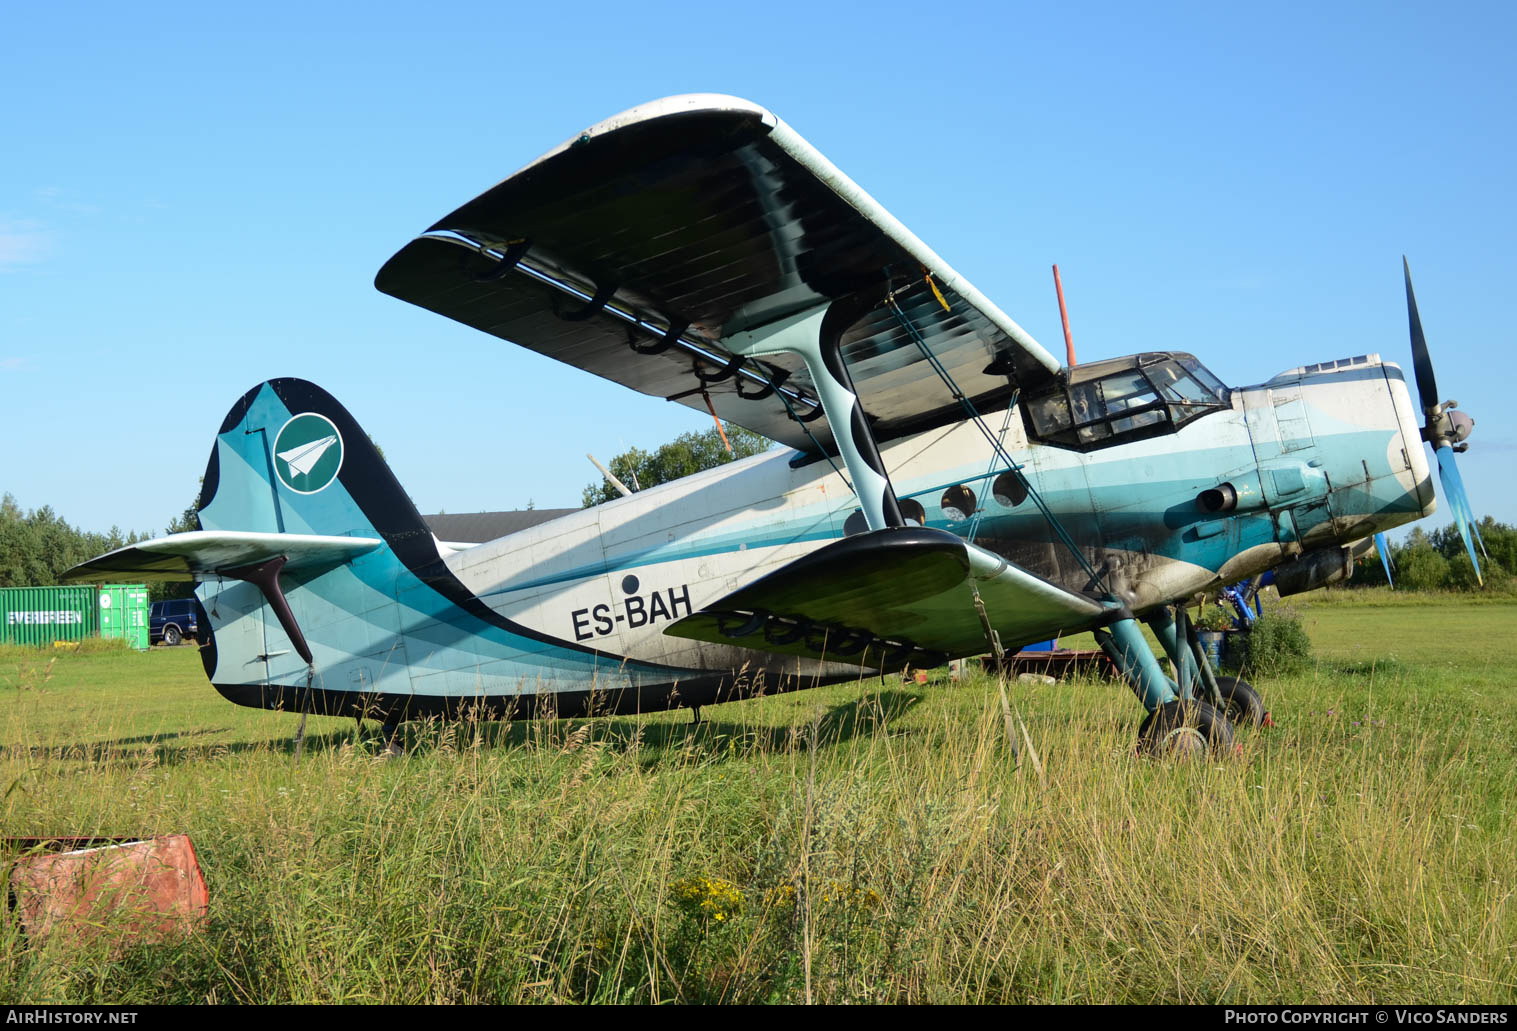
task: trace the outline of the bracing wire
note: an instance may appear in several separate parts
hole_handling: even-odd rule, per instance
[[[899,305],[892,291],[887,297],[885,303],[898,322],[916,344],[931,367],[948,388],[953,396],[992,447],[994,455],[1001,460],[1018,480],[1058,538],[1093,582],[1105,588],[1103,578],[1098,574],[1022,471],[1022,467],[1011,458],[1000,441],[993,435],[972,403],[963,393],[912,322]]]
[[[1009,429],[1012,415],[1019,400],[1020,390],[1014,390],[1007,407],[999,439],[1004,442],[1005,437]],[[971,543],[975,540],[984,512],[984,507],[982,506],[975,511],[968,530],[967,539]],[[993,452],[982,481],[990,481],[996,470],[1000,455]],[[992,492],[994,486],[992,480],[991,485]]]

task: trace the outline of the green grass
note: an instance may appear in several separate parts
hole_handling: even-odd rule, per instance
[[[1509,606],[1517,601],[1517,595],[1510,586],[1502,587],[1488,582],[1484,588],[1476,590],[1442,590],[1414,591],[1382,587],[1352,587],[1336,586],[1310,592],[1290,598],[1285,604],[1311,607],[1330,606],[1409,607],[1417,608],[1440,607],[1444,605],[1469,606]],[[1266,606],[1275,595],[1270,589],[1267,593]]]
[[[412,728],[406,758],[386,760],[351,721],[312,719],[303,757],[293,756],[295,717],[232,707],[205,683],[194,649],[52,654],[0,651],[0,827],[5,835],[191,833],[210,887],[211,916],[203,932],[177,944],[112,949],[108,935],[76,948],[26,941],[9,916],[0,927],[0,1002],[514,1002],[518,1001],[1123,1002],[1512,1002],[1517,999],[1517,766],[1513,743],[1516,605],[1440,603],[1422,608],[1314,605],[1304,610],[1319,660],[1301,676],[1259,684],[1279,727],[1239,731],[1242,756],[1181,763],[1137,758],[1132,747],[1141,713],[1129,692],[1111,683],[1011,684],[1010,697],[1040,755],[1044,775],[1012,756],[995,680],[920,685],[876,681],[706,709],[697,728],[687,714],[530,724]]]

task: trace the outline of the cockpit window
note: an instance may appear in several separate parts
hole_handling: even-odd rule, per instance
[[[1217,396],[1192,377],[1176,361],[1167,361],[1153,366],[1146,370],[1164,396],[1170,401],[1198,403],[1216,402]]]
[[[1067,382],[1059,382],[1048,391],[1027,399],[1024,409],[1032,423],[1033,435],[1039,439],[1085,450],[1172,431],[1194,419],[1227,406],[1227,388],[1191,356],[1182,354],[1150,353],[1076,367],[1070,371]]]
[[[1202,384],[1208,388],[1223,404],[1227,403],[1230,391],[1225,385],[1198,361],[1192,356],[1185,354],[1176,354],[1176,360]]]

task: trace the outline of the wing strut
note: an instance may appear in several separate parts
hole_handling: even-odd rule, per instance
[[[743,340],[730,338],[724,342],[738,355],[751,358],[781,352],[793,353],[804,361],[849,474],[870,531],[907,525],[858,394],[840,349],[841,335],[878,304],[879,292],[868,291],[836,299],[823,311],[814,312],[762,338]]]
[[[262,592],[296,651],[310,668],[313,661],[313,655],[288,603],[279,580],[280,573],[288,561],[285,556],[281,555],[263,562],[217,571],[220,575],[252,584]]]
[[[1038,508],[1041,514],[1093,583],[1110,596],[1111,592],[1101,576],[1090,563],[1024,474],[1020,465],[1011,459],[1001,442],[989,429],[973,404],[960,389],[949,372],[929,347],[910,319],[896,301],[893,291],[886,295],[885,303],[902,327],[917,345],[927,361],[974,424]]]

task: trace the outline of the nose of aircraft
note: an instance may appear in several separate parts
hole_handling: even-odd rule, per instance
[[[1371,356],[1362,356],[1293,369],[1258,387],[1240,391],[1257,463],[1263,504],[1273,513],[1279,543],[1308,550],[1350,543],[1430,514],[1436,504],[1429,463],[1421,442],[1422,419],[1400,368]]]
[[[1458,402],[1449,402],[1450,407],[1444,409],[1438,417],[1437,436],[1455,445],[1463,443],[1471,434],[1475,421],[1470,415],[1451,406]],[[1466,448],[1456,446],[1455,450],[1463,452]]]

